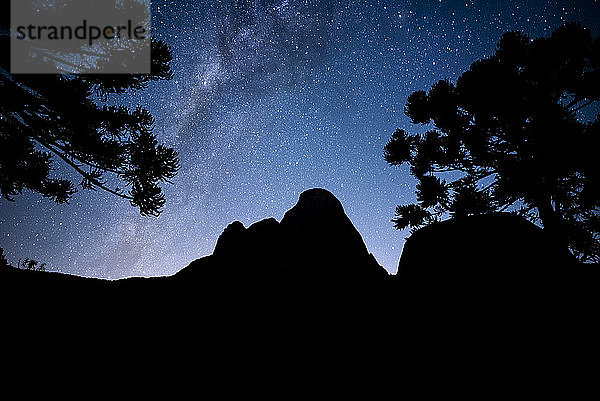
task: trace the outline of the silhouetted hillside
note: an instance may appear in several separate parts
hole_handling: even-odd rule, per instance
[[[160,289],[164,294],[172,291],[208,289],[214,286],[233,285],[238,287],[268,286],[286,284],[330,285],[334,282],[339,283],[353,282],[361,284],[383,280],[389,275],[368,251],[361,236],[345,213],[340,201],[331,193],[323,189],[311,189],[301,194],[298,203],[286,213],[281,222],[271,218],[253,224],[246,229],[241,222],[234,222],[227,226],[217,241],[213,254],[195,261],[171,277],[151,278],[133,278],[114,281],[84,278],[70,275],[6,268],[0,270],[0,285],[9,290],[18,290],[23,292],[75,290],[84,292],[91,289],[110,288],[126,289],[131,291]]]
[[[592,284],[597,278],[597,266],[578,264],[568,250],[554,245],[543,230],[520,217],[508,214],[497,214],[458,218],[432,224],[417,231],[406,241],[396,274],[393,279],[405,293],[410,293],[424,302],[460,303],[466,307],[488,307],[491,303],[501,308],[509,307],[524,312],[523,307],[533,302],[540,308],[548,308],[554,310],[558,307],[563,307],[577,298],[588,299],[593,295]]]
[[[399,265],[399,274],[390,277],[368,251],[359,233],[345,213],[341,203],[328,190],[312,189],[301,194],[297,204],[285,214],[280,223],[271,217],[246,227],[241,223],[235,222],[226,227],[217,242],[213,254],[194,261],[173,276],[156,278],[133,278],[115,281],[82,278],[63,274],[0,268],[0,289],[24,294],[85,292],[103,289],[119,289],[122,294],[146,293],[165,298],[178,294],[211,293],[219,289],[233,288],[246,294],[257,294],[266,289],[281,291],[322,287],[333,292],[349,288],[367,291],[375,284],[387,282],[386,287],[396,294],[417,300],[453,299],[460,296],[477,294],[480,300],[493,298],[504,299],[507,293],[516,299],[524,294],[548,297],[563,296],[580,288],[587,288],[594,279],[597,267],[577,265],[568,251],[552,245],[542,229],[518,217],[510,215],[473,216],[436,223],[416,231],[407,241]]]
[[[552,245],[550,239],[542,229],[517,216],[506,214],[495,214],[453,219],[432,224],[417,231],[406,241],[399,264],[397,278],[402,281],[410,281],[416,285],[429,286],[435,285],[464,287],[471,286],[490,286],[528,284],[556,281],[557,275],[564,275],[575,267],[576,261],[567,249]]]
[[[239,222],[234,222],[227,227],[219,238],[212,256],[195,261],[174,277],[193,281],[210,279],[257,280],[261,282],[289,280],[309,281],[317,284],[322,281],[371,281],[384,279],[389,275],[368,251],[359,233],[345,213],[340,201],[328,191],[321,189],[311,189],[301,194],[298,203],[286,213],[280,223],[272,218],[255,223],[246,228]]]

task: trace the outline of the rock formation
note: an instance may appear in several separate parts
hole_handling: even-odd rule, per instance
[[[566,278],[575,268],[575,260],[568,250],[553,246],[550,239],[542,229],[518,216],[507,214],[494,214],[452,219],[432,224],[414,232],[406,242],[399,264],[396,279],[413,287],[435,291],[469,293],[494,291],[507,293],[519,289],[533,293],[540,289],[551,291],[556,285],[564,285]]]
[[[219,238],[212,256],[195,261],[177,275],[190,276],[267,281],[296,280],[317,282],[322,281],[373,280],[384,279],[389,275],[368,251],[359,233],[345,213],[340,201],[331,193],[323,189],[311,189],[301,194],[298,203],[284,215],[280,223],[272,218],[255,223],[246,228],[239,222],[234,222],[227,227]]]

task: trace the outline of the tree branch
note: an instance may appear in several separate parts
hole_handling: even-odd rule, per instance
[[[582,105],[572,110],[569,110],[573,113],[574,113],[584,108],[585,107],[589,106],[591,104],[596,100],[592,99]]]
[[[66,156],[48,144],[39,137],[35,136],[35,140],[43,146],[50,150],[68,164],[72,167],[80,174],[84,177],[92,182],[96,186],[106,191],[124,199],[133,200],[133,197],[120,193],[107,187],[89,174],[83,170]]]
[[[116,174],[121,174],[121,172],[112,168],[108,167],[101,166],[96,163],[90,162],[82,159],[78,156],[74,154],[74,150],[69,151],[65,146],[54,143],[54,147],[55,146],[60,149],[64,152],[71,155],[71,157],[79,162],[89,166],[90,167],[115,173]],[[100,155],[95,155],[93,156],[99,156],[105,160],[114,161],[107,158]]]

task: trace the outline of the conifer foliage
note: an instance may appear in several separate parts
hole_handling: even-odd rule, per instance
[[[418,179],[416,204],[397,206],[394,222],[397,229],[416,228],[448,216],[460,216],[506,210],[518,212],[532,220],[539,221],[555,240],[566,246],[582,261],[597,261],[600,257],[600,172],[597,156],[600,146],[600,118],[597,107],[600,96],[600,39],[593,39],[591,32],[580,23],[571,23],[558,28],[549,38],[531,39],[521,32],[510,32],[503,35],[493,56],[477,61],[454,83],[444,80],[436,83],[427,91],[417,91],[409,96],[405,105],[405,113],[413,123],[426,127],[422,134],[397,130],[386,145],[383,156],[390,165],[408,164],[412,175]]]
[[[88,74],[84,75],[66,74],[10,74],[9,26],[7,6],[3,4],[0,43],[0,193],[3,198],[13,200],[26,189],[36,192],[58,203],[67,203],[78,189],[103,190],[130,201],[144,215],[159,215],[166,201],[160,184],[173,179],[179,169],[179,158],[175,150],[159,142],[154,134],[154,117],[144,108],[109,104],[109,97],[119,94],[140,94],[153,81],[171,79],[173,74],[170,65],[173,56],[171,49],[164,41],[151,39],[151,74]],[[82,179],[74,183],[70,177],[58,176],[56,169],[57,163],[64,163]]]

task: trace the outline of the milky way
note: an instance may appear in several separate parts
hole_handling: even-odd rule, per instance
[[[394,273],[407,233],[394,230],[390,222],[396,204],[414,201],[414,182],[406,169],[388,166],[381,156],[383,146],[396,127],[418,132],[424,128],[411,126],[403,112],[403,104],[410,92],[423,89],[440,79],[455,80],[474,60],[491,54],[502,32],[519,29],[534,37],[548,35],[565,20],[582,20],[596,36],[600,35],[600,3],[596,1],[443,1],[189,1],[152,1],[154,33],[174,48],[174,80],[153,84],[146,92],[117,100],[149,108],[155,117],[157,135],[180,152],[183,167],[173,185],[166,185],[167,206],[159,218],[143,218],[127,202],[100,192],[79,192],[69,205],[55,205],[35,194],[25,193],[14,203],[0,201],[0,243],[13,263],[27,257],[48,263],[48,269],[84,275],[113,278],[134,275],[165,275],[174,273],[195,259],[211,253],[219,234],[228,223],[238,219],[246,225],[270,216],[281,219],[284,212],[293,206],[303,189],[325,187],[337,196],[378,261]]]

